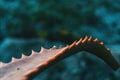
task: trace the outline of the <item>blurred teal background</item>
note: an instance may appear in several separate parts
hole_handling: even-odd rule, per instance
[[[5,63],[10,62],[12,57],[20,58],[22,52],[26,55],[30,55],[32,49],[38,51],[40,51],[40,46],[42,46],[46,48],[49,48],[55,45],[58,47],[62,45],[63,46],[71,43],[75,40],[79,40],[80,37],[84,37],[86,35],[90,36],[91,34],[94,38],[98,37],[100,41],[104,41],[107,47],[109,47],[111,50],[116,59],[120,62],[120,8],[120,0],[0,0],[0,61],[5,62]],[[85,52],[81,52],[81,54],[77,54],[69,58],[62,61],[53,67],[47,70],[41,74],[37,76],[34,80],[119,80],[120,78],[120,70],[116,71],[112,71],[112,69],[106,64],[95,56],[87,53]]]

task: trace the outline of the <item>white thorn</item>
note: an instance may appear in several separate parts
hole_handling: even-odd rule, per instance
[[[45,48],[41,46],[41,50],[40,53],[44,52],[42,51],[47,51],[47,49],[45,49]]]
[[[57,47],[55,45],[50,49],[56,49]]]
[[[0,62],[0,66],[1,65],[4,63]]]
[[[100,42],[101,45],[104,45],[104,42]]]
[[[70,46],[69,48],[71,48],[75,46],[77,41],[74,41]]]
[[[26,57],[23,53],[22,56],[22,58],[25,58]]]
[[[4,66],[8,64],[6,63],[1,62],[1,66]]]
[[[80,40],[75,44],[77,45],[81,43],[82,43],[82,38],[80,38]]]
[[[4,65],[3,61],[2,63],[1,61],[1,65]]]
[[[88,42],[92,41],[92,36],[90,36],[88,40]]]
[[[98,38],[97,37],[94,41],[94,42],[98,42]]]
[[[13,57],[12,58],[12,62],[16,61],[17,59]]]
[[[32,55],[36,53],[33,49],[32,51]]]
[[[107,48],[108,51],[111,51],[109,50],[111,49]]]
[[[82,42],[83,43],[87,41],[88,40],[88,36],[85,36],[85,37]]]

